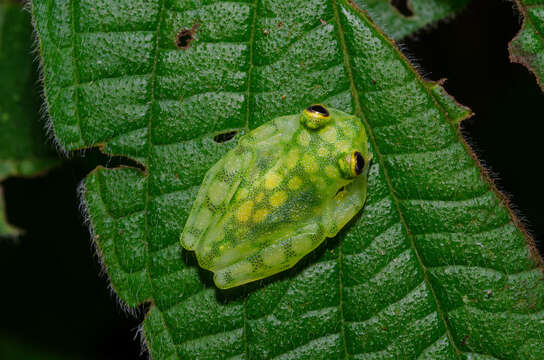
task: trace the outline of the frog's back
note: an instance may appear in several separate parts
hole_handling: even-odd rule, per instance
[[[321,217],[331,215],[326,212],[334,207],[330,203],[349,181],[342,175],[339,163],[362,144],[362,125],[352,116],[334,111],[326,126],[301,125],[302,118],[297,115],[277,118],[252,131],[240,139],[239,143],[208,171],[196,199],[183,232],[181,241],[184,248],[195,251],[200,266],[215,272],[216,284],[221,287],[229,287],[267,276],[292,266],[303,256],[315,248],[325,237],[335,233]]]
[[[334,184],[340,177],[335,165],[337,154],[331,134],[332,125],[325,132],[311,131],[302,126],[288,136],[281,137],[281,141],[273,146],[263,146],[263,142],[256,144],[251,141],[252,133],[248,139],[241,140],[234,153],[240,156],[246,151],[252,152],[251,160],[246,163],[245,171],[231,199],[216,221],[212,224],[196,249],[199,262],[205,268],[216,271],[233,263],[251,256],[275,242],[283,236],[309,223],[318,223],[325,202],[323,198],[331,198],[342,184]],[[259,134],[267,134],[265,142],[274,143],[274,131],[278,128],[265,126],[256,130]]]
[[[207,172],[182,235],[182,243],[185,248],[196,251],[199,263],[202,267],[214,271],[222,265],[215,260],[230,258],[224,253],[235,249],[241,257],[250,255],[249,251],[244,251],[240,246],[253,244],[257,241],[258,233],[271,223],[272,215],[270,209],[263,205],[271,201],[279,204],[281,193],[270,201],[270,184],[277,179],[270,177],[269,170],[281,167],[285,144],[289,143],[298,126],[298,119],[295,115],[277,118],[261,126],[242,137],[237,146],[230,151]],[[256,248],[248,246],[253,254]]]
[[[284,235],[290,233],[296,227],[308,220],[307,215],[318,201],[316,193],[309,184],[303,182],[299,179],[290,182],[282,170],[285,166],[284,160],[280,156],[269,169],[261,169],[256,165],[252,170],[253,176],[248,177],[251,181],[243,180],[225,212],[215,225],[211,226],[207,235],[201,242],[201,246],[196,250],[200,256],[199,261],[201,265],[215,271],[229,265],[238,260],[249,257]],[[289,186],[296,186],[296,191],[290,190]]]

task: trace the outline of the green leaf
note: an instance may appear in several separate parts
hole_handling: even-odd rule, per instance
[[[151,304],[143,325],[145,341],[154,359],[368,358],[445,359],[536,358],[544,346],[544,278],[530,238],[525,234],[460,135],[458,123],[471,112],[458,104],[436,83],[425,82],[391,41],[366,16],[345,0],[277,0],[244,2],[180,1],[34,0],[31,8],[39,38],[48,106],[57,140],[68,150],[99,145],[107,154],[120,154],[138,160],[146,170],[127,167],[94,170],[85,181],[83,195],[98,250],[117,296],[130,308],[147,301]],[[209,273],[197,267],[193,254],[182,251],[178,238],[205,171],[235,143],[215,143],[213,136],[236,128],[243,132],[277,116],[296,112],[313,102],[321,102],[360,116],[368,131],[375,160],[371,166],[366,207],[338,237],[329,240],[290,271],[250,285],[222,292],[214,287]],[[176,48],[176,35],[183,30],[195,31],[187,49]]]
[[[544,91],[544,0],[516,0],[516,4],[524,18],[521,30],[514,38],[509,45],[510,60],[521,64],[525,66],[534,74],[541,89]]]
[[[9,176],[29,176],[38,174],[43,172],[58,162],[52,151],[47,147],[43,133],[42,124],[39,119],[39,97],[37,91],[37,82],[36,69],[33,63],[31,53],[31,34],[32,28],[29,14],[22,11],[21,4],[1,1],[0,6],[0,142],[0,182]],[[3,199],[0,191],[0,235],[17,235],[17,230],[9,225],[6,220]]]
[[[375,22],[391,37],[397,40],[420,30],[440,20],[451,17],[466,7],[471,0],[404,0],[407,5],[406,13],[401,13],[398,8],[393,5],[391,0],[353,0],[361,9],[369,12]]]

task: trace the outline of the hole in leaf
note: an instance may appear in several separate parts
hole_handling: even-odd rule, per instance
[[[235,137],[238,132],[237,130],[233,130],[233,131],[224,132],[214,136],[213,139],[214,141],[218,143],[222,143],[227,142]]]
[[[414,15],[413,11],[410,8],[408,4],[408,0],[391,0],[391,5],[397,9],[402,15],[406,17],[410,17]]]
[[[199,24],[195,24],[191,29],[184,29],[179,32],[176,37],[176,46],[181,49],[188,49],[190,45],[194,38],[196,31],[199,26]]]
[[[190,45],[190,44],[193,39],[193,34],[191,30],[186,29],[181,31],[180,31],[177,36],[176,43],[177,46],[182,49],[187,49]]]

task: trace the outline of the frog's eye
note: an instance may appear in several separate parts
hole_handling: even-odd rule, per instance
[[[301,122],[307,127],[312,129],[316,129],[322,127],[327,124],[330,120],[330,114],[328,110],[324,105],[320,104],[314,104],[305,109],[301,117]]]
[[[362,174],[365,168],[367,161],[359,151],[355,150],[349,153],[344,153],[339,160],[339,166],[344,178],[351,179]]]
[[[316,114],[314,115],[325,117],[329,117],[330,115],[328,111],[323,105],[319,104],[314,104],[316,105],[312,105],[306,109],[309,113]]]
[[[365,164],[365,160],[361,153],[358,151],[354,151],[351,156],[351,158],[350,165],[353,176],[357,176],[361,174],[363,171]]]

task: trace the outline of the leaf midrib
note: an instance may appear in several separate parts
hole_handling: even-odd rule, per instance
[[[342,258],[343,242],[340,242],[338,249],[338,257],[339,275],[338,279],[339,285],[338,284],[339,292],[339,311],[341,319],[341,331],[342,339],[344,346],[344,351],[345,359],[349,359],[349,355],[347,347],[347,343],[345,335],[345,319],[343,311],[343,293],[342,270]],[[341,26],[336,0],[332,0],[331,3],[333,9],[335,21],[337,22],[338,36],[342,48],[342,52],[344,56],[344,66],[346,70],[350,83],[350,90],[352,94],[352,97],[354,97],[353,87],[354,87],[351,70],[351,67],[346,63],[348,62],[346,46],[343,33]],[[357,109],[358,102],[357,101],[356,106]]]
[[[401,224],[405,231],[410,242],[410,246],[422,271],[424,280],[431,293],[438,314],[443,322],[446,333],[458,359],[462,359],[461,352],[457,347],[450,329],[444,312],[441,307],[439,300],[428,276],[427,270],[417,249],[414,238],[409,229],[401,209],[399,200],[396,195],[382,155],[380,151],[371,128],[362,109],[359,98],[359,92],[355,84],[351,64],[350,56],[348,52],[337,3],[337,0],[331,0],[334,13],[337,24],[338,34],[344,57],[344,66],[350,82],[350,91],[352,96],[355,109],[355,115],[359,115],[362,120],[367,130],[379,163],[384,175],[385,180],[399,216]],[[385,35],[374,26],[375,31],[394,48],[395,44],[391,43]],[[421,77],[410,66],[409,69],[421,83]],[[436,102],[427,87],[423,86],[431,98]],[[342,321],[342,334],[344,331],[343,325],[344,321],[343,314],[341,311]],[[400,53],[401,59],[406,63],[407,59]],[[341,244],[338,249],[341,253]],[[354,11],[360,11],[356,7]],[[340,293],[340,300],[342,295]]]

